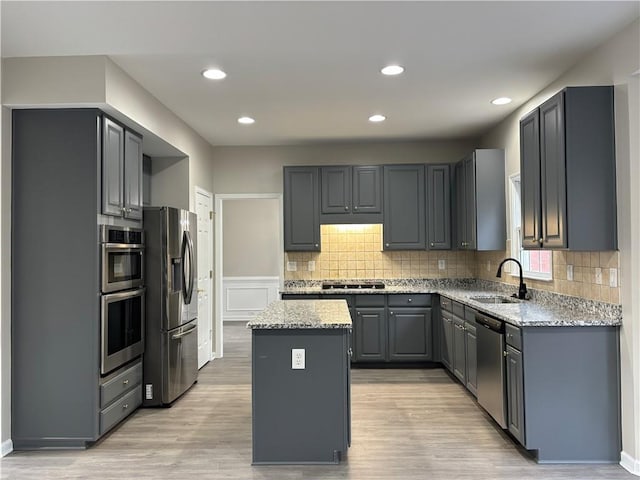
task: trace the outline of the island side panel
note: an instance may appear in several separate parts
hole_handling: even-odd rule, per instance
[[[523,329],[523,348],[526,448],[538,450],[538,462],[543,463],[607,462],[616,463],[620,461],[621,441],[620,421],[619,334],[618,327],[531,327]]]
[[[347,450],[349,431],[349,365],[348,350],[349,346],[348,329],[256,329],[252,330],[253,464],[280,464],[337,463]],[[305,370],[292,370],[292,351],[294,349],[305,349]]]

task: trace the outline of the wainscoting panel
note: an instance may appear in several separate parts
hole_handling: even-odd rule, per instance
[[[223,321],[249,321],[257,314],[263,310],[268,304],[278,299],[278,292],[280,281],[278,277],[223,277]]]

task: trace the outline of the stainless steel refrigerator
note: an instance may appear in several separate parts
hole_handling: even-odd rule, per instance
[[[143,406],[168,406],[197,381],[197,327],[196,244],[197,234],[195,213],[170,207],[145,207],[143,213],[143,223],[145,234],[145,269],[146,305],[145,350],[143,360]]]

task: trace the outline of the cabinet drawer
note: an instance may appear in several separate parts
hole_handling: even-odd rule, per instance
[[[142,386],[139,385],[130,392],[121,397],[119,400],[100,412],[100,435],[105,433],[122,420],[135,411],[135,410],[142,402]]]
[[[517,327],[505,323],[506,343],[521,351],[522,347],[521,330]]]
[[[100,386],[100,407],[103,408],[108,405],[114,400],[125,392],[142,383],[142,362],[139,362],[108,380]]]
[[[431,306],[431,294],[394,294],[392,295],[388,295],[388,307],[416,307]]]
[[[460,303],[453,301],[452,302],[452,310],[454,314],[455,315],[461,319],[465,318],[464,317],[464,305]]]
[[[464,319],[468,322],[475,324],[475,314],[478,312],[474,309],[466,306],[464,308]]]
[[[441,296],[440,298],[440,302],[441,310],[447,311],[450,312],[452,311],[452,301],[448,298]]]
[[[355,295],[355,307],[384,307],[385,303],[385,295],[377,294],[362,294],[358,295]]]

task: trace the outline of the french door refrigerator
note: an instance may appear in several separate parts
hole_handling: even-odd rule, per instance
[[[195,213],[170,207],[145,207],[143,213],[143,223],[146,241],[145,277],[146,287],[146,313],[145,350],[143,360],[143,406],[168,406],[197,381],[197,329],[196,243],[197,234]]]

